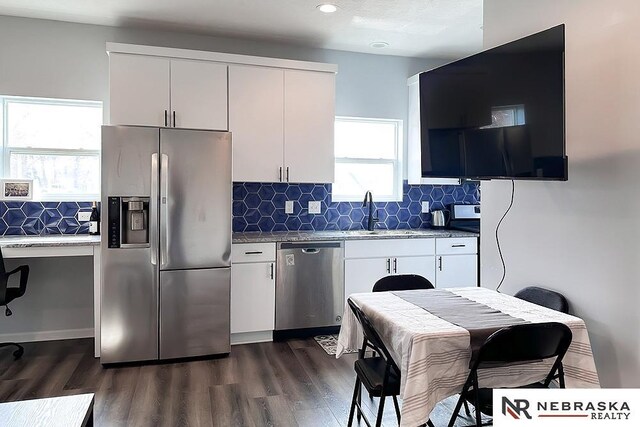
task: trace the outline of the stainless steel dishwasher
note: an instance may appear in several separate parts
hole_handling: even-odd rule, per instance
[[[341,323],[344,307],[344,251],[342,242],[284,242],[278,244],[277,257],[276,298],[276,313],[275,330],[281,330],[335,326]]]

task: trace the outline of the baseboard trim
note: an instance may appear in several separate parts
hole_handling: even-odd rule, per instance
[[[258,332],[237,333],[231,334],[231,345],[248,344],[252,343],[269,342],[273,341],[273,331],[260,331]]]
[[[74,329],[62,330],[48,331],[28,332],[16,333],[0,334],[0,342],[17,342],[21,343],[26,342],[49,341],[56,340],[74,339],[81,338],[94,338],[94,328],[87,328],[85,329]]]

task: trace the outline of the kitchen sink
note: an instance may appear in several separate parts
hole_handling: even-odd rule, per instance
[[[406,235],[412,235],[421,234],[420,231],[412,230],[390,230],[380,229],[378,230],[371,230],[373,231],[365,230],[353,230],[343,232],[347,235]]]

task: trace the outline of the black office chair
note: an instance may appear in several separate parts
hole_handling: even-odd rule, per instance
[[[539,287],[533,286],[526,287],[519,291],[514,296],[517,298],[542,306],[564,313],[569,313],[569,304],[567,299],[561,294],[557,292]]]
[[[370,422],[363,413],[361,403],[362,386],[365,387],[370,396],[379,397],[380,401],[375,426],[379,427],[382,421],[385,398],[389,396],[393,398],[396,415],[400,424],[400,410],[397,398],[400,392],[400,370],[369,319],[352,300],[348,299],[349,306],[362,327],[364,338],[363,345],[359,352],[359,356],[354,365],[356,380],[349,416],[348,427],[352,426],[354,414],[357,409],[357,420],[363,418],[367,426],[371,427]],[[365,351],[368,347],[374,349],[379,356],[365,357]],[[434,427],[430,420],[427,420],[428,427]]]
[[[5,315],[8,316],[13,315],[8,305],[11,301],[24,295],[26,289],[29,273],[29,266],[25,265],[20,266],[10,272],[6,272],[1,249],[0,252],[0,306],[5,306]],[[0,348],[4,347],[13,346],[18,347],[13,353],[15,360],[19,359],[24,354],[24,349],[20,344],[10,342],[8,343],[0,343]],[[8,283],[9,277],[18,272],[20,273],[19,283],[19,287],[8,287]]]
[[[510,364],[532,362],[555,357],[555,361],[549,373],[543,382],[534,384],[526,387],[533,387],[548,388],[553,379],[558,379],[560,388],[565,388],[564,374],[562,360],[572,340],[572,332],[565,324],[554,322],[547,323],[521,324],[503,328],[492,334],[483,344],[472,361],[469,375],[465,383],[449,423],[449,427],[453,427],[463,402],[468,401],[476,407],[476,427],[482,426],[481,413],[491,415],[493,410],[490,396],[481,396],[482,390],[491,392],[491,389],[480,389],[478,383],[478,370],[505,366]]]
[[[394,291],[428,289],[434,289],[433,284],[427,279],[419,275],[408,274],[406,275],[392,275],[381,278],[373,286],[373,292]]]

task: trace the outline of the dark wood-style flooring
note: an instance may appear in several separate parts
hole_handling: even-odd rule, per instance
[[[95,426],[346,426],[355,378],[352,365],[357,355],[351,354],[338,359],[328,355],[311,339],[233,346],[230,356],[214,359],[103,368],[93,356],[93,339],[25,343],[25,353],[21,360],[14,361],[10,349],[0,349],[0,402],[95,392]],[[437,407],[431,417],[436,426],[446,426],[455,400],[449,399]],[[384,426],[397,426],[392,401],[388,398],[385,408]],[[362,401],[370,408],[369,418],[373,421],[376,402],[365,396]],[[459,425],[468,425],[470,420],[459,418]]]

